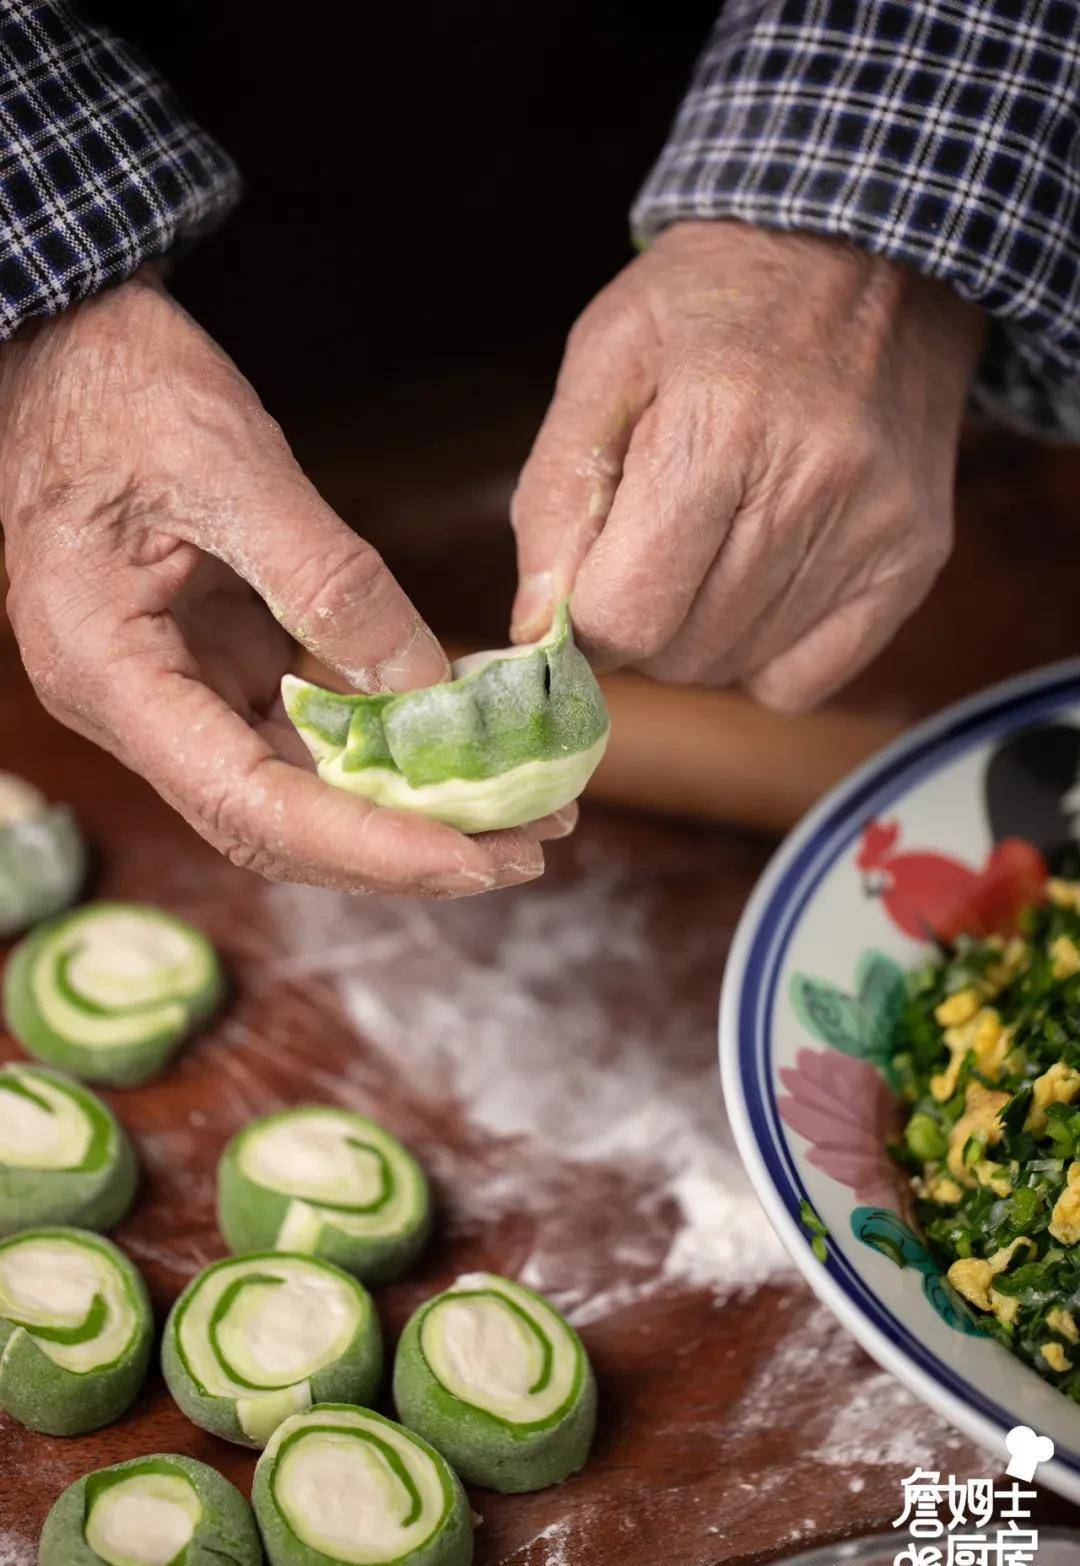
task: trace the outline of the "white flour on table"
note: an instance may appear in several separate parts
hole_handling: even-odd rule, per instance
[[[530,1253],[516,1259],[521,1280],[553,1294],[579,1324],[608,1314],[668,1284],[708,1286],[720,1298],[751,1289],[789,1266],[739,1163],[721,1100],[715,1041],[715,999],[700,975],[720,976],[726,932],[715,927],[680,936],[679,950],[664,942],[646,893],[629,887],[611,871],[596,871],[569,886],[530,886],[527,896],[497,896],[443,904],[366,902],[295,887],[276,887],[269,900],[293,955],[277,964],[278,973],[328,976],[363,1040],[393,1063],[418,1099],[456,1102],[469,1129],[493,1141],[469,1190],[451,1192],[463,1222],[492,1222],[501,1213],[537,1215]],[[600,1229],[586,1240],[590,1251],[600,1250],[603,1278],[582,1287],[582,1239],[568,1240],[565,1203],[590,1206],[581,1184],[592,1185]],[[672,1006],[672,996],[704,992],[710,999]]]

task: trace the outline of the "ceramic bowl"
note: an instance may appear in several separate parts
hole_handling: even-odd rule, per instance
[[[971,1324],[913,1227],[909,1195],[883,1146],[897,1110],[879,1065],[883,1031],[896,984],[932,952],[931,941],[992,920],[1004,901],[1025,896],[1033,859],[1054,867],[1080,836],[1080,660],[997,686],[913,730],[836,788],[787,839],[764,874],[744,914],[729,958],[721,1006],[721,1062],[728,1110],[742,1157],[769,1217],[810,1284],[875,1359],[971,1438],[1006,1461],[1005,1435],[1024,1424],[1055,1441],[1055,1460],[1039,1468],[1038,1479],[1080,1502],[1080,1408]],[[823,1261],[804,1220],[806,1202],[828,1232]]]

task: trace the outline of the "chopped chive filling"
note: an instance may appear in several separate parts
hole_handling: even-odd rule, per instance
[[[1044,904],[1025,910],[1016,937],[964,938],[912,976],[888,1065],[892,1085],[909,1108],[905,1130],[890,1151],[911,1176],[923,1237],[950,1280],[990,1333],[1075,1401],[1080,1402],[1080,881],[1049,880]]]

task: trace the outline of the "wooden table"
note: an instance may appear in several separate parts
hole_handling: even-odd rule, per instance
[[[100,858],[96,893],[157,901],[202,926],[226,956],[235,992],[224,1018],[157,1084],[108,1096],[139,1147],[145,1175],[136,1209],[115,1236],[146,1274],[159,1317],[194,1271],[223,1252],[212,1213],[214,1161],[229,1135],[255,1113],[313,1097],[339,1100],[376,1115],[413,1148],[435,1179],[441,1211],[437,1237],[416,1273],[377,1294],[390,1336],[419,1301],[465,1269],[496,1268],[544,1288],[577,1319],[599,1372],[602,1414],[596,1453],[584,1473],[550,1492],[510,1499],[476,1491],[477,1566],[717,1566],[884,1528],[899,1511],[900,1479],[918,1464],[966,1475],[990,1471],[987,1460],[876,1368],[790,1272],[736,1165],[715,1073],[716,1002],[726,949],[743,902],[774,844],[746,833],[587,812],[577,837],[552,848],[543,882],[486,898],[439,906],[347,900],[315,890],[269,887],[218,859],[138,779],[51,722],[32,699],[10,646],[0,646],[1,762],[73,804]],[[860,689],[863,698],[915,711],[995,674],[1077,648],[1074,532],[1078,460],[997,441],[973,450],[964,477],[968,525],[955,567],[920,622]],[[32,1434],[0,1417],[0,1566],[30,1566],[42,1517],[63,1486],[87,1470],[138,1453],[177,1450],[215,1464],[246,1490],[254,1458],[191,1427],[153,1374],[132,1412],[108,1430],[68,1442]],[[1043,532],[1016,538],[1017,496],[1036,493]],[[1047,1497],[1042,1517],[1073,1521],[1072,1510]],[[1003,444],[1013,453],[1004,494],[1000,472]],[[417,553],[411,569],[421,583],[430,561]]]

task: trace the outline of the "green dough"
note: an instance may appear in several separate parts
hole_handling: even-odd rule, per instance
[[[469,657],[456,664],[452,682],[404,693],[371,696],[333,693],[288,675],[281,686],[286,710],[315,760],[320,778],[340,788],[363,795],[381,805],[416,812],[470,833],[521,825],[549,814],[576,798],[601,760],[607,741],[610,724],[600,689],[585,657],[575,646],[566,605],[562,605],[547,636],[535,645]]]
[[[183,1455],[163,1454],[136,1458],[85,1475],[63,1491],[45,1519],[39,1545],[38,1566],[260,1566],[264,1558],[252,1510],[238,1490],[211,1467]]]
[[[84,1230],[62,1227],[44,1227],[20,1232],[0,1243],[0,1408],[27,1427],[52,1435],[80,1435],[115,1420],[131,1405],[143,1381],[152,1346],[153,1319],[145,1284],[131,1262],[108,1240]]]
[[[469,1566],[474,1554],[470,1510],[459,1480],[441,1456],[417,1436],[368,1409],[328,1402],[292,1417],[277,1429],[256,1467],[252,1501],[271,1566],[331,1566],[335,1561],[363,1566]]]
[[[460,1277],[451,1288],[420,1307],[410,1319],[399,1342],[394,1369],[394,1400],[401,1420],[438,1448],[465,1481],[508,1493],[537,1490],[556,1483],[584,1466],[592,1441],[596,1416],[596,1389],[592,1370],[580,1339],[558,1311],[540,1296],[512,1281],[486,1273]]]
[[[430,1199],[426,1180],[417,1163],[394,1138],[367,1117],[334,1106],[308,1106],[276,1113],[249,1123],[227,1146],[218,1170],[218,1217],[221,1231],[233,1252],[275,1249],[319,1255],[369,1283],[384,1282],[404,1272],[422,1249],[430,1228]]]
[[[4,1000],[7,1024],[29,1053],[86,1081],[118,1085],[136,1085],[160,1072],[179,1045],[219,1006],[224,987],[220,966],[212,945],[189,924],[152,906],[100,902],[56,918],[39,927],[15,949],[5,974]]]
[[[369,1294],[357,1280],[331,1264],[309,1256],[266,1252],[217,1262],[199,1274],[177,1300],[166,1323],[161,1354],[165,1378],[176,1403],[192,1422],[229,1441],[262,1448],[283,1419],[322,1400],[370,1401],[376,1393],[383,1373],[382,1332]]]
[[[44,796],[30,784],[10,774],[0,773],[0,938],[11,936],[67,907],[76,897],[86,872],[86,851],[73,817],[65,806],[49,806]]]
[[[104,1232],[120,1221],[132,1203],[137,1181],[137,1165],[130,1141],[112,1113],[95,1095],[64,1074],[33,1064],[12,1063],[0,1068],[0,1236],[45,1224],[69,1224]]]

